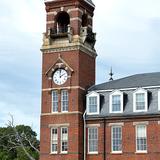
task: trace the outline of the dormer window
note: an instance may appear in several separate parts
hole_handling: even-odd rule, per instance
[[[111,93],[110,96],[110,113],[122,113],[123,111],[123,92],[119,91],[115,91]]]
[[[143,89],[139,89],[135,91],[133,95],[133,108],[134,112],[140,112],[147,111],[148,102],[147,97],[147,91]]]
[[[100,95],[99,94],[95,92],[92,92],[88,94],[87,97],[87,114],[91,114],[89,115],[94,114],[99,114],[99,107],[100,109],[99,105],[99,101]]]

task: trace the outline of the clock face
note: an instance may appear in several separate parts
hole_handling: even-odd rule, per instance
[[[58,71],[57,69],[53,75],[53,80],[55,84],[60,85],[64,84],[67,80],[68,76],[67,71],[63,69],[58,69]]]

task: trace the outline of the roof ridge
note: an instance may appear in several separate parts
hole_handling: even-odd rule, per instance
[[[138,85],[136,86],[143,85],[141,86],[146,85],[154,84],[155,82],[159,84],[160,81],[159,80],[153,81],[152,82],[152,78],[155,79],[159,77],[160,76],[160,72],[151,72],[149,73],[141,73],[135,74],[120,78],[115,80],[102,83],[91,86],[88,90],[94,90],[96,88],[107,88],[105,87],[113,88],[120,87],[124,86],[122,87],[130,86],[132,87]],[[144,78],[144,82],[143,80]]]

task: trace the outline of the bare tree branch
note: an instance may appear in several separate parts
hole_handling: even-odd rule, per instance
[[[0,147],[4,147],[3,148],[10,151],[17,148],[21,148],[29,159],[31,160],[35,160],[32,156],[27,150],[24,142],[27,142],[31,148],[37,152],[38,154],[40,153],[38,149],[34,146],[34,140],[32,143],[32,139],[31,141],[24,132],[20,134],[17,130],[16,126],[14,124],[14,120],[13,115],[10,114],[10,116],[11,120],[8,120],[8,122],[7,127],[11,127],[13,131],[13,133],[12,134],[4,135],[0,135],[0,140],[4,140],[2,139],[6,138],[8,139],[8,143],[11,145],[8,146],[0,145]]]

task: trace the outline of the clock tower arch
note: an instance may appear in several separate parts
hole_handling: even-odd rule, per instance
[[[83,114],[85,110],[85,97],[86,91],[90,86],[95,84],[95,60],[97,55],[94,46],[96,41],[92,26],[93,14],[95,7],[91,0],[45,0],[46,14],[46,31],[43,35],[43,42],[41,50],[42,52],[42,95],[40,137],[40,160],[82,160],[84,155],[83,140]]]

